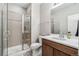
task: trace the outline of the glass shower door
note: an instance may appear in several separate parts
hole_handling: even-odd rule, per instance
[[[31,42],[30,39],[31,41],[31,31],[30,18],[31,20],[30,16],[26,16],[25,15],[24,20],[25,18],[24,23],[25,21],[24,26],[25,24],[24,29],[24,33],[23,33],[22,32],[22,15],[25,13],[20,13],[19,8],[17,8],[17,5],[10,3],[0,3],[0,56],[8,56],[12,54],[12,55],[16,53],[18,51],[22,51],[22,47],[25,49],[29,48],[27,46],[27,42],[29,46]],[[24,34],[25,38],[24,40],[22,37],[24,35],[21,35]],[[24,44],[24,48],[23,45],[22,44]],[[28,27],[27,25],[28,23]]]

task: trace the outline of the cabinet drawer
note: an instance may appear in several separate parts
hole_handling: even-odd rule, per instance
[[[73,48],[62,44],[51,41],[44,39],[43,40],[43,44],[45,44],[51,46],[51,47],[61,51],[69,55],[75,56],[73,55],[78,55],[78,49]]]

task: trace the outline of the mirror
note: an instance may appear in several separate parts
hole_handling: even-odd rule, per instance
[[[78,27],[79,23],[78,25],[79,15],[79,7],[78,9],[79,3],[65,3],[53,9],[51,9],[51,32],[54,34],[58,34],[62,33],[66,35],[68,32],[71,32],[72,35],[77,36],[78,36],[79,25]]]

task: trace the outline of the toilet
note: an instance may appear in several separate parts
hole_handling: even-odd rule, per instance
[[[39,39],[39,43],[32,43],[30,47],[32,52],[32,55],[35,56],[41,56],[42,54],[42,41],[40,37]]]

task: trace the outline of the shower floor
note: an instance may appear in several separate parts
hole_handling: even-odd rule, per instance
[[[19,45],[8,48],[8,56],[27,56],[31,54],[31,51],[28,45],[26,44],[24,44],[24,49],[22,51],[22,45]]]

